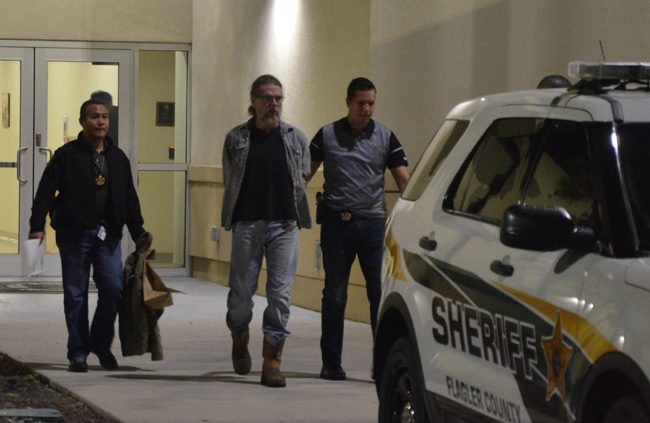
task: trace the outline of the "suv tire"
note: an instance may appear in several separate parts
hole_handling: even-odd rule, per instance
[[[629,395],[620,398],[613,403],[612,405],[607,411],[602,423],[636,422],[634,423],[646,423],[650,422],[647,411],[639,401],[633,396]]]
[[[413,423],[428,422],[423,395],[423,390],[421,386],[422,375],[415,358],[413,348],[408,339],[399,337],[392,345],[384,366],[379,395],[379,414],[378,419],[379,423]]]

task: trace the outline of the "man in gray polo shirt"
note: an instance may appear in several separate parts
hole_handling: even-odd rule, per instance
[[[372,119],[377,90],[372,82],[365,78],[354,78],[348,86],[346,102],[348,109],[347,116],[320,129],[311,142],[310,147],[312,176],[323,162],[325,180],[321,208],[321,244],[325,274],[325,283],[322,302],[322,325],[321,348],[323,364],[320,377],[329,380],[343,380],[347,377],[341,366],[341,359],[345,310],[347,299],[347,289],[351,267],[357,256],[366,281],[367,296],[370,302],[371,325],[374,333],[380,296],[380,276],[382,259],[386,206],[384,195],[384,174],[387,167],[402,192],[408,180],[407,160],[401,145],[391,130]]]

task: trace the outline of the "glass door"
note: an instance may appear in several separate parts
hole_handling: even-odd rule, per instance
[[[29,228],[29,210],[31,206],[33,183],[32,139],[33,133],[33,102],[34,54],[32,48],[20,48],[0,47],[0,190],[2,197],[0,204],[0,267],[3,276],[23,275],[23,240],[27,239]]]
[[[138,172],[138,193],[147,230],[153,234],[156,253],[151,262],[162,275],[181,275],[185,273],[187,260],[186,247],[186,227],[188,152],[188,70],[189,56],[186,51],[141,49],[138,54],[136,117],[138,140],[137,144]]]
[[[111,94],[114,110],[118,113],[108,125],[118,128],[117,139],[120,148],[129,156],[131,143],[130,137],[131,95],[130,83],[131,67],[131,54],[128,50],[38,48],[35,52],[34,135],[34,194],[44,169],[53,152],[65,143],[75,139],[81,130],[79,122],[79,110],[82,103],[91,97],[94,92],[103,91]],[[60,265],[54,231],[48,224],[46,228],[46,253],[44,263],[44,275],[60,275]],[[123,256],[127,256],[128,234],[122,244]]]
[[[152,264],[164,275],[187,275],[188,268],[186,236],[187,218],[188,125],[189,51],[186,46],[131,45],[89,48],[84,45],[0,47],[0,185],[2,196],[0,203],[0,276],[28,276],[23,243],[29,236],[32,201],[45,166],[58,147],[76,138],[81,129],[79,122],[79,106],[96,91],[105,91],[112,96],[113,108],[109,116],[110,122],[109,134],[130,159],[141,203],[146,228],[154,234],[154,244],[157,254]],[[46,224],[44,276],[60,277],[60,262],[53,229]],[[125,228],[122,246],[124,258],[132,245]]]

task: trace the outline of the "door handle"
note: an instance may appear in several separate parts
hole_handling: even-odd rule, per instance
[[[39,152],[41,153],[46,152],[48,156],[47,159],[47,163],[50,160],[53,153],[52,150],[46,147],[41,147],[42,143],[42,135],[39,133],[35,133],[34,136],[34,142],[35,146],[39,148]]]
[[[39,147],[39,152],[44,153],[42,152],[46,152],[47,154],[47,159],[46,163],[47,161],[48,163],[51,158],[53,153],[52,150],[46,147]]]
[[[436,249],[437,245],[437,241],[434,240],[426,236],[422,236],[419,241],[419,246],[424,249],[430,251],[432,251]]]
[[[26,180],[21,179],[21,154],[22,152],[27,150],[29,148],[27,147],[22,147],[17,150],[17,159],[16,164],[17,172],[16,176],[19,183],[23,184],[29,182]]]
[[[514,271],[514,267],[511,265],[503,263],[501,260],[495,260],[491,262],[490,268],[493,272],[497,274],[505,277],[509,277],[513,275]]]

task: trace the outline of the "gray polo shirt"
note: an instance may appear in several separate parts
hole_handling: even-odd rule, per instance
[[[310,152],[312,161],[322,161],[324,168],[324,198],[329,209],[351,211],[355,216],[370,217],[386,217],[386,208],[384,193],[384,176],[386,168],[393,168],[408,165],[403,148],[391,130],[372,119],[360,135],[354,135],[346,117],[322,127],[310,143]]]

